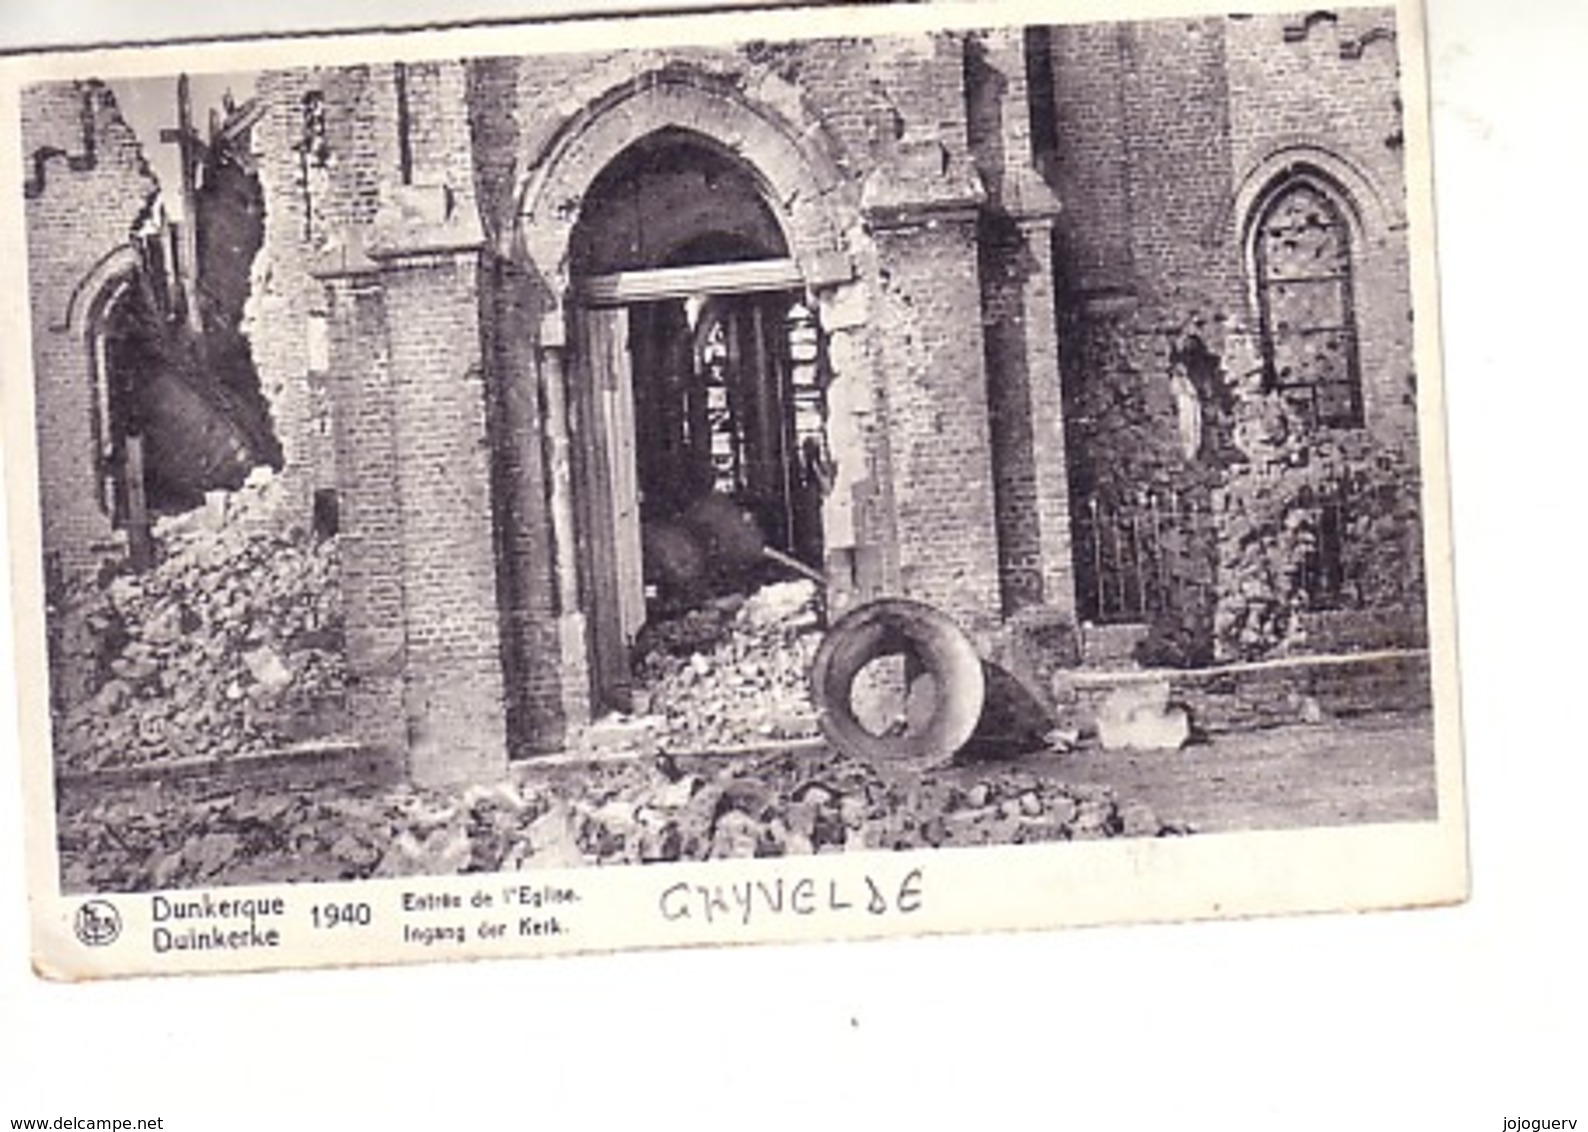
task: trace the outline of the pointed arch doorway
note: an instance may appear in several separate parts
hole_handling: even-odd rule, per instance
[[[627,709],[632,701],[631,651],[646,620],[676,613],[715,586],[752,585],[764,576],[755,564],[708,552],[700,561],[667,557],[657,532],[689,533],[687,519],[703,500],[728,501],[750,517],[768,545],[816,566],[822,562],[821,499],[826,452],[825,358],[806,283],[754,171],[715,142],[686,130],[662,129],[634,143],[607,165],[586,194],[571,241],[571,392],[575,424],[581,561],[590,631],[593,707]]]

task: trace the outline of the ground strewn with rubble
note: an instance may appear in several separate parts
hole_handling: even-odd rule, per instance
[[[508,784],[450,790],[323,785],[296,790],[196,779],[180,785],[156,783],[63,801],[59,838],[65,888],[116,891],[212,884],[324,880],[611,864],[1163,835],[1186,832],[1101,786],[1072,787],[1013,766],[988,769],[959,782],[957,774],[889,771],[816,748],[750,756],[680,759],[667,755],[526,767]]]
[[[201,779],[65,795],[59,811],[63,887],[70,891],[134,891],[165,887],[306,881],[817,853],[1042,842],[1432,819],[1437,815],[1430,720],[1419,712],[1225,734],[1176,752],[1111,752],[1092,747],[1005,760],[958,763],[925,772],[869,767],[815,745],[769,754],[687,758],[668,755],[522,766],[508,784],[450,790],[324,785],[296,788]]]

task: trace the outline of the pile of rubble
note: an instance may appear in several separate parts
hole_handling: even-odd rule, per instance
[[[818,588],[808,580],[769,584],[749,595],[731,594],[713,599],[671,620],[648,625],[639,638],[635,669],[638,706],[656,719],[660,746],[677,751],[723,749],[815,735],[817,730],[807,675],[821,637]]]
[[[336,541],[296,531],[282,533],[259,515],[271,506],[266,485],[256,485],[229,498],[224,523],[205,509],[158,522],[155,529],[159,561],[143,574],[119,573],[66,594],[53,614],[52,667],[57,762],[64,771],[84,771],[177,759],[226,758],[268,750],[337,729],[345,674]]]
[[[515,783],[444,791],[401,785],[384,789],[325,786],[295,791],[258,785],[175,784],[67,801],[58,818],[65,890],[131,891],[210,884],[265,883],[754,857],[1183,834],[1188,828],[1164,823],[1148,807],[1119,801],[1107,788],[1063,785],[1013,767],[946,767],[926,775],[877,769],[830,751],[711,759],[672,756],[526,769]]]

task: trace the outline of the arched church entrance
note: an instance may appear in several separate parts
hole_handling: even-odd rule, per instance
[[[569,245],[576,420],[583,435],[575,458],[583,462],[579,507],[597,706],[628,707],[631,650],[641,626],[727,592],[749,590],[788,570],[756,552],[763,545],[815,569],[823,562],[822,501],[829,463],[825,426],[825,362],[812,297],[754,169],[703,134],[667,127],[636,141],[612,159],[586,192]]]

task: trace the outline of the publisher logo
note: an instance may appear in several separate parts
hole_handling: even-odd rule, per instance
[[[109,945],[119,937],[122,925],[119,912],[113,904],[103,900],[90,900],[79,908],[74,919],[74,932],[85,946],[98,947]]]

